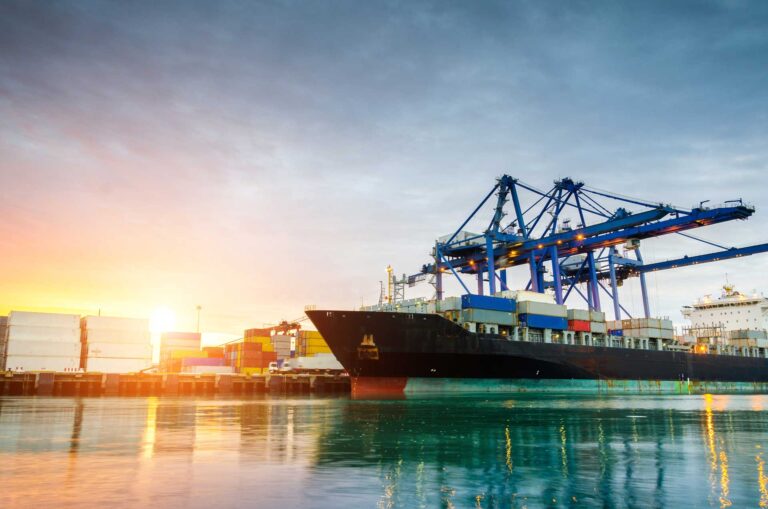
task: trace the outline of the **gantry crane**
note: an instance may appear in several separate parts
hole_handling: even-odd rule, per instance
[[[601,310],[600,289],[613,301],[614,317],[631,316],[620,302],[618,288],[626,278],[639,276],[645,317],[651,317],[645,273],[744,256],[768,251],[768,243],[741,248],[727,247],[695,237],[685,232],[692,229],[733,220],[750,218],[755,209],[739,200],[733,200],[716,207],[705,206],[706,201],[690,209],[631,198],[591,188],[569,178],[555,181],[552,188],[545,192],[505,174],[454,233],[437,240],[432,253],[433,262],[423,266],[420,272],[406,278],[410,286],[434,274],[437,299],[443,299],[443,274],[452,273],[467,293],[472,293],[458,274],[474,274],[477,278],[477,294],[483,294],[486,281],[489,293],[507,289],[507,268],[526,266],[531,276],[526,288],[540,293],[550,288],[557,303],[563,304],[574,292],[582,297],[591,310]],[[674,233],[705,243],[719,250],[696,256],[687,256],[658,263],[644,264],[639,241]],[[490,223],[483,233],[474,234],[463,230],[495,193],[496,203]],[[505,204],[512,202],[512,220],[505,224]],[[634,258],[620,255],[617,246],[624,246],[624,251],[633,253]],[[533,202],[524,208],[523,194]],[[547,264],[551,270],[550,278],[545,278]],[[606,205],[606,200],[613,200],[613,207]],[[578,287],[585,282],[586,292]]]

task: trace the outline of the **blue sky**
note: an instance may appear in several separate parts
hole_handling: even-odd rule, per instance
[[[435,238],[456,228],[503,172],[542,188],[567,175],[598,188],[689,207],[707,198],[715,202],[741,197],[758,207],[748,222],[712,227],[696,234],[731,246],[767,242],[768,126],[768,3],[759,2],[59,2],[47,4],[10,1],[0,5],[0,185],[0,234],[3,306],[94,310],[123,314],[144,314],[161,305],[175,310],[182,326],[192,323],[195,304],[202,304],[209,327],[224,331],[300,315],[305,304],[348,307],[375,300],[387,263],[406,274],[419,271]],[[681,321],[678,307],[703,294],[717,292],[725,274],[743,290],[768,290],[768,255],[668,272],[650,278],[653,312]],[[707,247],[673,237],[647,243],[648,260],[707,251]],[[624,300],[637,311],[641,301],[631,281]],[[428,286],[410,293],[428,295]]]

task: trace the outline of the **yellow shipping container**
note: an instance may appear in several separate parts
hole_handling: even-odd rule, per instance
[[[302,331],[303,337],[307,338],[308,339],[323,339],[321,335],[318,331],[306,330]]]
[[[257,374],[257,375],[263,373],[263,368],[257,367],[244,367],[239,369],[241,375],[242,374],[249,376]]]
[[[332,353],[332,351],[328,348],[313,348],[311,349],[307,349],[306,354],[307,356],[311,356],[320,353]]]
[[[326,342],[323,340],[319,340],[316,339],[312,340],[308,340],[306,344],[308,348],[309,347],[326,347],[328,346]]]
[[[271,344],[271,337],[267,336],[262,336],[260,337],[254,337],[244,338],[243,342],[248,343],[267,343]]]
[[[208,356],[207,352],[202,351],[198,349],[179,349],[177,350],[172,350],[170,353],[170,357],[173,359],[196,358],[207,358]]]

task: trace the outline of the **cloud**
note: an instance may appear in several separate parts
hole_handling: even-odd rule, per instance
[[[558,177],[571,176],[599,188],[685,206],[741,196],[759,207],[754,220],[712,230],[719,242],[741,245],[763,241],[767,182],[768,8],[762,3],[618,3],[308,2],[126,3],[69,1],[46,5],[5,1],[0,10],[0,213],[9,220],[0,225],[5,267],[16,275],[0,287],[11,297],[43,271],[48,279],[36,298],[44,300],[47,286],[67,286],[71,302],[110,300],[110,288],[121,287],[119,303],[141,310],[149,294],[190,306],[209,299],[204,308],[221,316],[219,327],[234,331],[250,322],[292,318],[306,302],[348,307],[376,297],[376,286],[387,263],[408,274],[420,269],[435,238],[456,228],[501,173],[511,173],[542,188]],[[712,271],[685,270],[689,294],[658,302],[664,314],[675,315],[679,306],[719,282]],[[671,239],[658,248],[658,256],[697,248]],[[756,287],[768,286],[749,264],[739,266]],[[677,274],[659,276],[661,294],[672,295],[668,281],[680,282]]]

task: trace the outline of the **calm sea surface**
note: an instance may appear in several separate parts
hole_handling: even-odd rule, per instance
[[[521,507],[768,507],[768,396],[666,396],[590,397],[529,395],[509,397],[466,397],[396,401],[355,401],[348,399],[305,399],[35,398],[0,398],[0,507],[100,507],[258,508]]]

